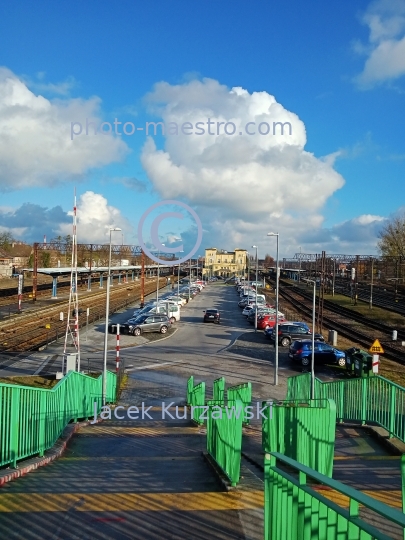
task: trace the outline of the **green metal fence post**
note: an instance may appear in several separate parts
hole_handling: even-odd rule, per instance
[[[192,376],[190,376],[187,382],[187,405],[190,406],[191,404],[191,394],[194,387],[194,377]]]
[[[368,387],[368,381],[366,378],[362,378],[361,381],[361,422],[363,426],[366,422],[367,418],[367,411],[368,391],[367,393]]]
[[[405,513],[405,454],[403,454],[401,458],[401,466],[402,486],[402,508],[404,515]],[[404,540],[405,540],[405,529],[404,531]]]
[[[223,377],[216,379],[213,384],[213,400],[217,401],[221,401],[224,402],[225,396],[225,379],[226,378]]]
[[[45,448],[45,435],[46,431],[45,429],[47,418],[46,419],[47,413],[47,406],[46,408],[47,400],[47,395],[44,390],[40,395],[40,400],[39,423],[39,456],[42,457],[44,456]]]
[[[396,409],[396,388],[395,386],[391,386],[390,391],[390,408],[389,429],[389,438],[393,438],[395,431]]]
[[[19,431],[19,415],[20,393],[20,388],[11,389],[11,401],[10,430],[10,455],[11,461],[13,468],[17,468],[18,451]]]

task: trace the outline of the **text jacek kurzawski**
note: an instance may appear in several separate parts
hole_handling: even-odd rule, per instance
[[[132,406],[127,407],[121,406],[112,407],[106,406],[102,407],[98,416],[98,404],[94,401],[94,420],[90,423],[95,424],[99,416],[103,420],[111,420],[112,418],[120,420],[128,419],[131,420],[156,420],[173,419],[184,420],[188,418],[188,414],[190,410],[190,418],[207,420],[209,415],[213,419],[221,419],[224,417],[230,419],[234,417],[238,419],[241,417],[249,420],[256,419],[268,418],[268,413],[272,417],[272,402],[267,402],[264,406],[258,401],[256,405],[242,406],[221,406],[217,405],[207,406],[179,406],[172,402],[167,404],[162,402],[161,407],[151,406],[147,407],[143,401],[140,407]],[[270,412],[265,414],[266,410]]]

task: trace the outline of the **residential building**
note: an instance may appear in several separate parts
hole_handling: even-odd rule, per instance
[[[11,277],[13,273],[13,257],[0,248],[0,277]]]

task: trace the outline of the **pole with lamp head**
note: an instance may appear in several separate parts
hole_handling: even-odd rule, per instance
[[[189,294],[188,301],[190,301],[191,287],[191,258],[190,256],[189,263]]]
[[[109,250],[108,271],[107,276],[106,299],[106,315],[104,343],[104,355],[103,378],[103,391],[102,398],[103,406],[107,405],[106,404],[107,386],[107,362],[108,340],[109,309],[110,286],[111,260],[112,244],[111,233],[117,231],[121,231],[121,228],[113,228],[109,229],[110,235],[109,246]]]
[[[257,298],[258,278],[258,247],[254,245],[254,246],[251,247],[256,249],[256,278],[255,297],[255,332],[257,332],[257,313],[258,309],[257,302]]]
[[[180,262],[178,265],[178,277],[177,290],[177,294],[179,298],[179,291],[180,275]],[[184,250],[180,250],[182,251],[179,251],[179,253],[184,253]]]
[[[314,399],[314,366],[315,344],[315,321],[316,299],[316,280],[308,280],[306,281],[313,284],[313,298],[312,321],[312,345],[311,368],[311,391],[310,395],[312,400]]]
[[[278,348],[279,342],[278,331],[279,323],[278,325],[279,317],[279,257],[279,233],[270,232],[267,236],[274,236],[277,238],[276,261],[276,304],[275,308],[276,310],[275,333],[275,354],[274,385],[278,385],[278,375],[279,353],[279,346]]]
[[[160,266],[158,261],[157,276],[157,281],[156,298],[156,304],[158,303],[159,297],[159,288],[160,270]],[[159,260],[160,250],[160,246],[158,249],[158,258]],[[163,246],[165,246],[165,244],[160,244]]]

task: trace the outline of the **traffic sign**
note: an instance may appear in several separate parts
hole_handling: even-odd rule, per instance
[[[384,354],[384,350],[381,345],[378,339],[377,338],[371,346],[369,350],[370,353],[379,354]]]

